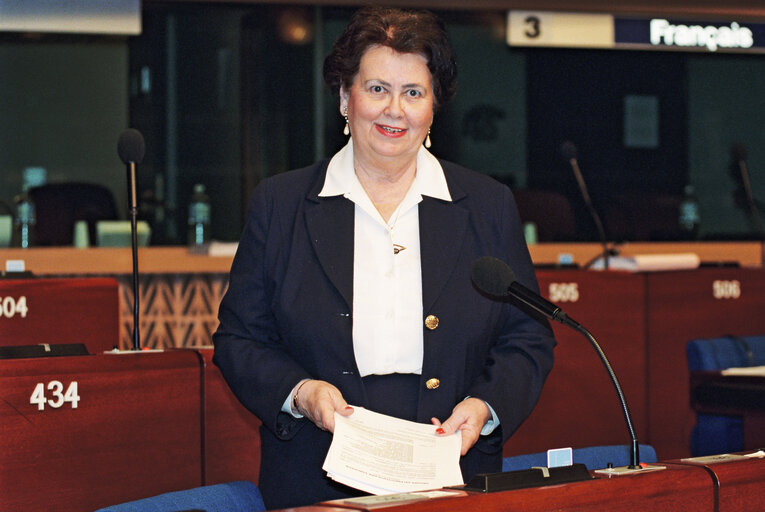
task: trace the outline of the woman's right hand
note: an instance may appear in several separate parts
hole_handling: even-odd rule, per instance
[[[334,413],[337,412],[345,417],[353,413],[353,408],[349,406],[338,389],[333,385],[325,381],[312,379],[305,382],[298,388],[295,401],[299,413],[308,418],[319,428],[330,432],[334,432]]]

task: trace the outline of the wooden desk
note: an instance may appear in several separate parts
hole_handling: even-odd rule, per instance
[[[763,259],[763,244],[759,242],[750,242],[631,242],[617,245],[616,248],[621,256],[633,256],[643,254],[662,254],[695,253],[699,255],[702,263],[718,264],[724,262],[735,262],[744,267],[758,267],[762,265]],[[541,243],[528,246],[533,262],[537,265],[553,265],[559,263],[559,259],[562,254],[570,255],[575,263],[581,267],[603,253],[602,245],[598,243]]]
[[[696,418],[689,402],[689,374],[685,346],[693,338],[756,334],[763,332],[765,325],[762,318],[765,310],[765,272],[761,269],[726,268],[705,268],[692,271],[645,273],[647,310],[646,320],[647,336],[647,361],[649,441],[663,460],[690,456],[689,439]]]
[[[145,247],[138,249],[139,271],[140,332],[142,346],[155,349],[200,347],[211,345],[211,335],[217,327],[217,309],[227,286],[232,257],[213,257],[191,253],[186,247]],[[131,249],[127,248],[98,248],[80,249],[68,247],[50,247],[27,249],[0,249],[0,265],[11,259],[25,260],[26,268],[37,276],[111,276],[119,282],[119,329],[117,342],[109,338],[110,350],[114,344],[125,350],[132,348],[133,298]]]
[[[201,400],[200,357],[194,351],[173,351],[162,353],[143,352],[117,355],[96,355],[30,359],[0,360],[0,510],[6,512],[42,510],[53,512],[89,512],[97,508],[166,492],[202,485]]]
[[[713,475],[716,491],[718,495],[718,512],[760,512],[765,509],[765,457],[761,456],[753,457],[742,457],[737,460],[730,460],[723,456],[718,457],[703,457],[673,461],[672,463],[691,465],[704,468]],[[753,451],[733,454],[735,456],[750,455]]]
[[[0,279],[0,344],[4,346],[13,345],[33,345],[42,343],[57,344],[83,343],[89,352],[94,354],[113,349],[118,343],[119,328],[118,283],[114,278],[86,278]]]
[[[690,389],[691,405],[694,411],[701,413],[734,415],[743,417],[744,441],[744,449],[751,450],[765,448],[765,376],[726,376],[718,372],[692,372],[690,380]]]
[[[238,401],[231,391],[218,368],[212,362],[213,348],[207,347],[198,350],[202,357],[204,368],[204,472],[206,485],[241,480],[246,480],[257,483],[259,475],[260,457],[260,444],[259,429],[261,422]]]
[[[558,447],[583,447],[608,444],[629,444],[630,438],[616,393],[605,368],[587,339],[569,327],[554,323],[553,327],[558,344],[555,350],[555,362],[538,403],[531,415],[505,445],[505,455],[532,453]],[[644,443],[647,439],[647,405],[645,381],[647,370],[645,347],[645,282],[642,276],[634,274],[577,270],[537,270],[541,295],[560,306],[566,313],[591,331],[609,359],[619,379],[629,406],[637,436]]]
[[[453,512],[457,510],[479,510],[483,512],[503,512],[520,509],[525,512],[610,510],[615,511],[630,511],[641,510],[681,512],[686,511],[715,511],[715,498],[712,480],[704,469],[687,466],[673,466],[664,470],[610,478],[599,476],[592,480],[551,486],[522,489],[487,494],[479,493],[469,493],[463,496],[431,499],[400,505],[361,510],[380,510],[400,512]],[[290,509],[296,512],[348,512],[348,508],[342,508],[326,504]]]

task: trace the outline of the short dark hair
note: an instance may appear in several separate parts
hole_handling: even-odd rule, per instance
[[[397,52],[421,54],[426,58],[428,68],[431,74],[435,99],[433,108],[445,105],[455,94],[457,83],[457,69],[452,47],[443,21],[433,13],[426,10],[404,9],[369,6],[355,12],[345,30],[335,42],[331,51],[324,61],[323,73],[325,82],[336,95],[342,87],[349,91],[359,69],[362,56],[371,47],[376,45],[389,47]]]

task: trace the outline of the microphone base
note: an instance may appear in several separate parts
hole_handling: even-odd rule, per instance
[[[468,491],[488,493],[516,489],[545,486],[593,479],[589,472],[584,464],[574,464],[567,466],[549,468],[536,468],[498,473],[487,473],[475,475],[465,486],[456,486],[452,488]]]
[[[628,466],[624,466],[601,469],[594,470],[594,472],[600,475],[613,476],[631,475],[633,474],[666,469],[666,466],[647,464],[643,464],[642,466],[632,467]]]

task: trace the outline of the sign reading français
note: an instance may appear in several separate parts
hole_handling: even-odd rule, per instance
[[[540,11],[508,11],[507,42],[510,46],[525,46],[577,48],[695,51],[704,52],[740,52],[765,53],[765,24],[745,21],[693,21],[662,18],[636,18],[618,17],[608,14],[571,13]]]

